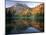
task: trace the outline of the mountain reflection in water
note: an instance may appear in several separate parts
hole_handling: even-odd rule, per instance
[[[19,19],[21,20],[16,20],[12,19],[11,22],[11,24],[10,25],[14,27],[9,33],[15,33],[13,34],[18,33],[30,33],[41,32],[42,31],[43,33],[44,27],[43,23],[44,25],[43,20],[43,18],[41,22],[40,20],[42,19],[38,20],[33,20],[29,19],[31,20],[27,19],[25,20]]]
[[[34,33],[39,32],[41,31],[37,29],[32,27],[28,27],[28,28],[24,30],[20,30],[20,32],[16,32],[14,28],[13,32],[12,30],[11,33]]]
[[[13,23],[12,24],[13,20],[11,23],[11,26],[16,22],[16,25],[14,25],[14,28],[8,33],[14,33],[12,34],[19,33],[32,33],[41,32],[39,31],[43,30],[43,22],[36,21],[28,20],[14,20],[15,22]]]

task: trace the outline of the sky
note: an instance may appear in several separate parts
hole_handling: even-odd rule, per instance
[[[32,8],[40,4],[42,3],[34,3],[29,1],[29,2],[24,1],[26,2],[16,2],[19,0],[6,0],[6,8],[8,8],[14,5],[16,5],[16,3],[26,4],[28,7]],[[23,0],[21,0],[21,1],[22,1]]]

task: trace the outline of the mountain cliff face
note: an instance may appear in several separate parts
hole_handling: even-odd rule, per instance
[[[11,7],[6,9],[8,13],[10,11],[12,13],[14,13],[20,15],[31,15],[32,14],[33,15],[39,13],[43,13],[44,11],[44,4],[41,4],[36,7],[32,8],[30,8],[25,5],[21,4],[17,4],[16,8],[15,6],[13,6]]]
[[[34,15],[38,13],[43,13],[44,11],[44,4],[41,4],[36,7],[31,9],[30,7],[30,11],[28,7],[28,10],[27,8],[25,12],[22,12],[26,14],[26,15],[32,13],[30,14]]]
[[[44,9],[44,4],[41,4],[36,7],[32,8],[27,7],[29,8],[25,8],[25,7],[21,9],[21,6],[20,9],[19,11],[20,11],[19,15],[34,15],[38,13],[40,14],[41,12],[43,15]]]
[[[27,5],[23,4],[17,4],[16,9],[16,13],[19,15],[24,16],[32,14],[31,13],[31,7],[30,9]]]
[[[36,6],[38,7],[32,8],[32,12],[30,13],[34,14],[39,13],[43,13],[44,11],[44,4],[39,4],[41,5]]]

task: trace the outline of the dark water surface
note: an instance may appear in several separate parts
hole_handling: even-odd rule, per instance
[[[40,32],[43,31],[44,28],[44,21],[43,21],[43,17],[39,19],[39,18],[33,17],[31,16],[31,17],[23,17],[21,18],[20,17],[16,19],[16,17],[12,17],[12,18],[7,18],[7,22],[8,24],[7,24],[7,32],[6,33],[8,33],[8,34],[18,34],[18,33],[37,33],[37,32]],[[8,21],[10,21],[9,24]],[[19,18],[20,18],[20,19]],[[26,19],[25,19],[26,18]]]

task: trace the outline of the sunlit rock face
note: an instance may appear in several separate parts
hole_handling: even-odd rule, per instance
[[[32,8],[32,12],[30,13],[35,14],[40,13],[44,13],[44,4],[41,4],[36,7]]]

